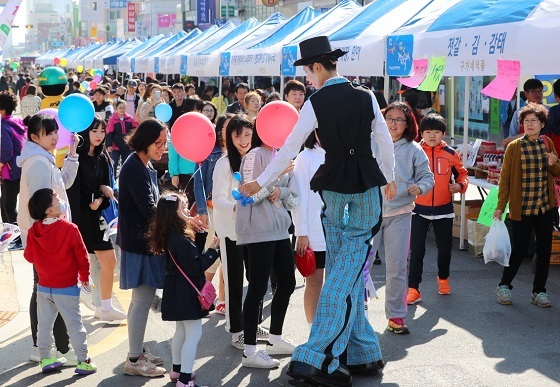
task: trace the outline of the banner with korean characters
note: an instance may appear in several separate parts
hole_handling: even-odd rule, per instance
[[[518,41],[520,34],[526,32],[520,29],[519,23],[509,23],[492,26],[479,26],[475,28],[467,28],[448,31],[427,32],[414,35],[414,57],[433,57],[442,56],[446,57],[445,76],[481,76],[486,75],[490,76],[498,74],[497,59],[518,59],[527,47],[518,47]],[[525,61],[522,60],[523,69],[525,73]]]
[[[279,44],[273,46],[257,49],[239,50],[222,53],[220,64],[220,75],[239,76],[247,76],[251,75],[260,76],[278,76],[280,73],[280,68],[282,57],[282,48]]]
[[[188,55],[187,60],[187,68],[190,70],[188,75],[197,76],[220,76],[219,68],[220,70],[221,52],[213,52],[209,54],[196,54]]]

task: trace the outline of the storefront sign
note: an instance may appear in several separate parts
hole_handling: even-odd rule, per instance
[[[136,19],[135,4],[133,3],[128,3],[127,10],[127,31],[130,32],[136,32]]]

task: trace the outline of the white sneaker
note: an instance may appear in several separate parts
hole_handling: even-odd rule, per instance
[[[266,369],[275,368],[279,367],[280,361],[272,358],[268,355],[266,351],[258,350],[252,355],[248,356],[243,354],[242,362],[242,366],[253,368],[262,368]]]
[[[29,357],[30,361],[37,362],[38,364],[41,360],[39,353],[39,350],[37,346],[33,346],[32,349],[32,351]]]
[[[111,310],[107,311],[103,311],[101,307],[97,307],[95,311],[94,317],[103,321],[108,321],[123,320],[127,319],[127,315],[123,312],[113,307]]]
[[[80,302],[85,306],[92,311],[95,311],[96,309],[95,305],[93,304],[92,297],[91,288],[89,287],[87,288],[83,286],[80,289]]]
[[[260,325],[257,326],[256,339],[259,341],[267,341],[269,338],[269,331],[265,328]]]
[[[267,343],[266,350],[269,355],[292,355],[295,349],[295,345],[284,337],[283,336],[281,341],[273,345],[268,342]]]
[[[231,344],[236,348],[242,350],[244,350],[245,346],[244,345],[244,334],[241,334],[237,337],[239,338],[235,341],[233,341],[233,336]]]
[[[67,353],[62,353],[59,351],[56,352],[56,357],[59,358],[66,358],[66,363],[63,364],[64,367],[68,367],[72,366],[73,367],[77,366],[78,362],[77,356],[76,355],[72,347],[70,347]]]

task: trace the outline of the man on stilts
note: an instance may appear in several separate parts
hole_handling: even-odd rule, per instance
[[[383,367],[381,351],[377,336],[366,317],[364,309],[364,284],[362,272],[370,247],[369,242],[378,230],[381,219],[381,202],[380,187],[384,186],[387,200],[392,200],[396,193],[393,144],[385,122],[372,92],[338,75],[336,68],[337,58],[347,54],[339,49],[333,51],[327,37],[319,36],[300,42],[301,57],[294,65],[303,66],[308,80],[318,89],[303,106],[296,126],[273,161],[257,179],[242,186],[240,190],[244,195],[252,195],[269,184],[283,172],[297,154],[306,138],[315,130],[325,152],[325,160],[311,180],[311,188],[321,194],[324,204],[322,215],[327,244],[326,277],[317,308],[308,342],[296,348],[287,374],[295,379],[291,383],[304,385],[327,386],[352,386],[352,374],[373,374]],[[381,171],[372,155],[371,144],[374,140],[378,145],[385,170]],[[349,219],[347,225],[343,222],[345,206],[348,206]]]

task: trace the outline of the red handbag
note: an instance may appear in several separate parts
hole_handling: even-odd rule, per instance
[[[199,290],[190,279],[177,263],[174,258],[170,251],[168,250],[170,256],[178,269],[191,285],[197,293],[197,297],[200,303],[203,310],[209,310],[213,304],[216,298],[216,291],[213,285],[210,281],[206,280],[202,288]]]
[[[303,255],[296,254],[296,267],[303,277],[306,277],[314,273],[316,269],[316,261],[314,252],[308,247]]]

